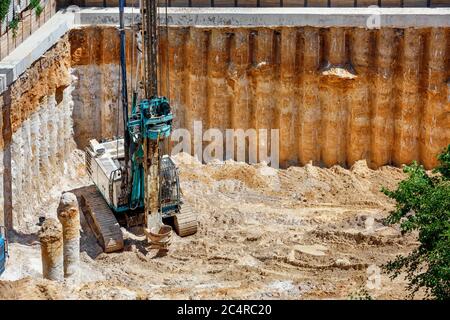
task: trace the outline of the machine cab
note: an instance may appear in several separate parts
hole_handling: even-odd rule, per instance
[[[88,174],[99,190],[110,207],[116,212],[120,211],[120,201],[119,197],[121,188],[121,181],[122,177],[121,172],[121,162],[124,157],[124,138],[101,142],[94,139],[89,141],[89,145],[86,149],[86,167]]]

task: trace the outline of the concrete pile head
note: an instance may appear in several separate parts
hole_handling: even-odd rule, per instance
[[[40,240],[43,271],[43,277],[50,280],[59,281],[63,281],[63,233],[61,224],[56,219],[50,218],[44,222],[38,235]]]
[[[73,193],[65,192],[61,196],[59,205],[57,211],[58,218],[63,227],[64,251],[64,276],[67,278],[74,277],[78,274],[80,254],[80,220],[77,197]]]
[[[78,222],[77,227],[79,230],[79,217],[78,202],[76,197],[73,193],[65,192],[61,195],[59,205],[57,209],[58,218],[63,225],[63,226],[68,225],[70,226]]]

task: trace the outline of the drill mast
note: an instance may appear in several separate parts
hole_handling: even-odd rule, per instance
[[[168,101],[165,97],[160,97],[158,93],[158,42],[158,23],[157,0],[141,0],[141,18],[140,39],[142,39],[142,54],[139,55],[137,72],[140,76],[140,86],[142,90],[133,90],[131,110],[131,116],[128,112],[128,97],[126,75],[125,39],[124,22],[124,0],[120,0],[121,59],[122,85],[122,100],[124,115],[124,124],[125,132],[124,147],[126,151],[125,158],[125,170],[127,176],[124,180],[124,186],[129,196],[128,201],[131,209],[141,207],[145,208],[144,220],[148,228],[161,224],[160,210],[160,197],[159,182],[160,162],[164,152],[165,139],[169,137],[173,118]]]
[[[143,49],[143,79],[144,90],[146,100],[158,96],[158,81],[157,77],[158,73],[158,25],[157,0],[142,0],[141,13],[142,24],[141,33],[144,44]]]
[[[142,26],[141,31],[141,36],[143,40],[143,59],[142,63],[144,71],[142,76],[145,99],[150,101],[158,96],[158,34],[158,27],[157,22],[158,18],[157,5],[157,0],[142,0],[141,11]],[[143,140],[144,162],[144,175],[145,179],[144,186],[144,201],[146,225],[150,229],[162,224],[162,219],[159,215],[160,202],[159,195],[159,181],[160,161],[162,154],[160,136],[155,140],[147,138]]]

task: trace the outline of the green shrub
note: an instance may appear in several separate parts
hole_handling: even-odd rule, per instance
[[[5,19],[8,13],[8,11],[10,4],[11,0],[0,0],[0,20],[2,23]]]
[[[395,260],[390,262],[383,266],[384,270],[391,275],[392,279],[397,277],[402,271],[406,272],[406,278],[409,282],[408,288],[412,297],[420,288],[424,289],[427,297],[442,300],[450,299],[450,144],[443,153],[438,156],[440,164],[430,175],[426,172],[423,167],[415,163],[404,168],[404,172],[408,174],[408,178],[401,182],[394,192],[383,188],[385,194],[396,201],[396,209],[391,212],[386,221],[390,224],[398,224],[403,234],[418,231],[419,246],[407,256],[397,256]]]
[[[364,288],[361,288],[351,293],[348,298],[350,300],[373,300],[373,299],[369,292]]]
[[[40,3],[40,0],[31,0],[30,3],[30,7],[33,9],[35,9],[36,14],[39,18],[40,15],[43,11],[44,10]]]
[[[16,18],[15,16],[11,22],[10,20],[9,27],[11,31],[12,31],[14,39],[17,35],[17,32],[20,20],[20,19],[17,15]]]

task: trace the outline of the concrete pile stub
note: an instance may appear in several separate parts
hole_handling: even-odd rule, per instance
[[[73,193],[66,192],[61,195],[59,206],[57,210],[58,218],[62,225],[63,229],[63,238],[64,246],[63,244],[64,260],[64,276],[67,278],[72,277],[76,277],[78,274],[80,255],[80,218],[77,199]]]
[[[56,281],[62,281],[64,273],[63,270],[63,233],[61,224],[55,219],[49,217],[43,224],[39,233],[39,237],[41,245],[41,250],[43,273],[43,277],[46,279]]]

